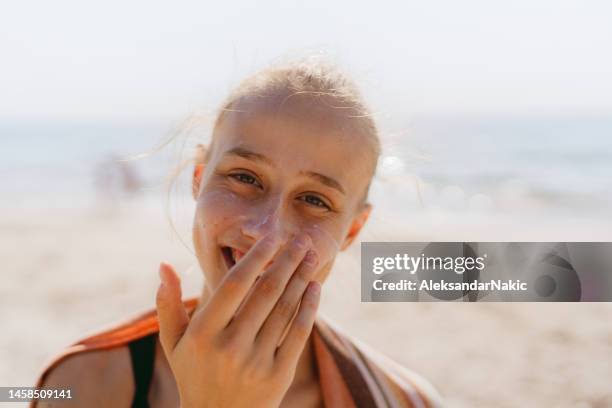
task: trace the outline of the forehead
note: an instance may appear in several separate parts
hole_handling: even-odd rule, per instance
[[[362,195],[372,175],[372,147],[358,125],[356,119],[348,117],[347,113],[331,106],[328,101],[316,100],[312,98],[295,98],[282,101],[274,101],[250,98],[236,104],[226,112],[214,132],[214,145],[213,160],[232,148],[241,147],[266,156],[285,175],[306,171],[317,172],[333,178],[340,182],[349,195]]]

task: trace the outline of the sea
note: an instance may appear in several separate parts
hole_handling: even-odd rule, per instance
[[[609,219],[612,214],[612,116],[598,115],[508,115],[504,116],[438,116],[389,121],[381,125],[382,152],[369,199],[390,212],[420,211],[501,212],[584,215]],[[168,191],[167,179],[181,161],[188,160],[195,144],[207,141],[210,131],[205,124],[185,133],[180,122],[163,121],[135,122],[0,120],[0,208],[41,209],[68,209],[95,206],[101,201],[130,202],[156,206]],[[170,193],[185,196],[189,194],[189,170],[183,170]]]

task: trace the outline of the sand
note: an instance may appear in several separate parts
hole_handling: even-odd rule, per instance
[[[429,379],[444,396],[449,407],[612,407],[612,304],[506,304],[406,303],[362,304],[359,300],[359,246],[355,245],[337,259],[332,276],[323,288],[321,312],[333,319],[340,327]],[[160,210],[141,211],[136,207],[106,210],[96,209],[51,212],[13,209],[3,210],[0,216],[0,254],[3,282],[0,288],[0,317],[4,325],[0,339],[0,386],[28,386],[33,384],[43,364],[68,344],[100,328],[153,306],[157,280],[157,265],[162,259],[172,262],[183,275],[185,297],[199,293],[202,280],[193,255],[175,236]],[[375,217],[372,226],[364,233],[363,240],[541,240],[612,240],[611,224],[595,220],[569,220],[542,222],[541,217],[514,219],[501,216],[487,219],[465,217],[460,221],[432,213],[412,215],[394,223]],[[188,215],[177,221],[179,231],[190,244]],[[4,406],[18,407],[24,405],[11,403]]]

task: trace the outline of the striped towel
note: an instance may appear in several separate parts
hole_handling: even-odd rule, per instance
[[[369,408],[375,407],[406,408],[437,408],[443,406],[441,398],[434,388],[424,379],[341,331],[328,320],[319,315],[316,320],[312,334],[314,350],[324,404],[326,407]],[[50,371],[69,356],[91,350],[100,350],[127,345],[132,341],[160,331],[155,309],[153,309],[125,321],[113,325],[73,344],[57,355],[46,364],[36,383],[36,387],[42,387]],[[190,316],[197,306],[198,298],[194,297],[183,301]],[[36,403],[32,402],[29,408],[34,408]]]

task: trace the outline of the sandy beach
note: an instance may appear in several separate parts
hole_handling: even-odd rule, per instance
[[[612,304],[502,304],[398,303],[364,304],[359,299],[359,248],[357,244],[337,258],[332,276],[323,288],[322,313],[334,320],[338,326],[429,379],[442,393],[449,407],[587,407],[600,408],[612,406],[612,364]],[[14,209],[3,211],[0,216],[0,255],[3,262],[3,283],[0,290],[0,315],[5,325],[0,341],[0,384],[7,386],[31,386],[44,363],[68,344],[89,333],[153,306],[157,280],[157,266],[160,260],[171,261],[182,274],[184,296],[196,296],[203,281],[194,257],[171,230],[161,210],[141,211],[136,205],[132,208],[48,212]],[[374,217],[371,225],[362,235],[362,240],[555,240],[608,240],[612,238],[611,225],[600,220],[539,223],[537,215],[532,219],[494,218],[496,222],[466,218],[453,221],[440,215],[422,214],[405,218],[391,229],[384,218]],[[177,220],[177,229],[190,246],[188,209]],[[21,404],[4,404],[15,408]]]

